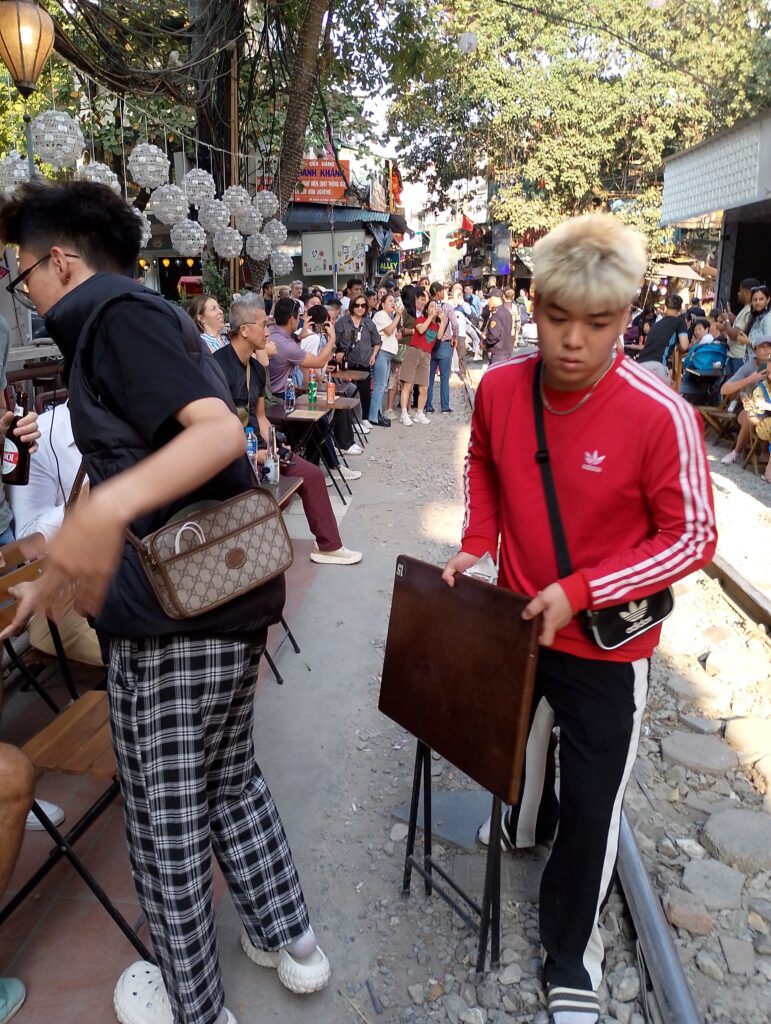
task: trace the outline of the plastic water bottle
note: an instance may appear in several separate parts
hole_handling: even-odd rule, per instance
[[[311,408],[315,407],[317,402],[317,388],[316,371],[312,369],[309,374],[308,393],[308,401]]]
[[[326,401],[329,406],[333,406],[336,400],[336,392],[334,380],[330,371],[327,371],[326,376]]]
[[[296,395],[294,381],[292,375],[290,374],[287,379],[284,394],[284,406],[286,414],[295,411],[296,399]]]
[[[253,427],[245,427],[246,447],[246,454],[253,466],[256,461],[258,447],[257,440]]]

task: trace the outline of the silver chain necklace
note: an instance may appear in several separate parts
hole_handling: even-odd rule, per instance
[[[541,373],[539,383],[541,401],[545,409],[552,414],[556,416],[564,416],[572,414],[583,406],[592,396],[599,385],[612,368],[615,361],[615,352],[611,354],[611,359],[607,368],[595,382],[585,396],[575,405],[571,408],[566,410],[557,410],[551,406],[544,392],[543,372]]]

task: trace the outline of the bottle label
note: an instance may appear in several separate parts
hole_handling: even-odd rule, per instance
[[[25,414],[23,409],[17,402],[14,407],[14,416],[19,418],[23,418]]]
[[[15,471],[18,465],[19,459],[19,448],[9,436],[6,436],[4,442],[2,468],[2,475],[5,476]]]

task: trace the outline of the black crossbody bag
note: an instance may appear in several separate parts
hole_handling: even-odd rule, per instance
[[[578,617],[585,632],[596,645],[605,650],[614,650],[659,624],[671,614],[674,606],[673,590],[668,587],[637,601],[631,601],[595,610],[586,610],[579,613]],[[570,576],[573,571],[559,508],[550,462],[545,430],[540,385],[544,364],[539,361],[534,375],[533,390],[533,402],[535,426],[538,449],[534,455],[540,470],[560,577]]]

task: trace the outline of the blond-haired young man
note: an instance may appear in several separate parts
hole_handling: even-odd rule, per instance
[[[513,847],[554,839],[540,889],[540,926],[551,1024],[593,1024],[599,1017],[597,990],[602,979],[603,951],[597,920],[615,865],[623,793],[634,761],[647,691],[649,661],[661,629],[655,626],[612,651],[598,647],[583,630],[578,614],[583,611],[644,599],[708,562],[717,543],[709,473],[696,414],[671,388],[615,350],[647,264],[643,238],[609,215],[593,215],[566,221],[535,245],[534,265],[539,352],[524,352],[489,370],[478,388],[466,469],[466,513],[461,551],[447,563],[444,575],[449,584],[487,552],[498,558],[500,585],[534,596],[523,616],[543,614],[536,684],[521,803],[504,814],[503,835]],[[573,572],[560,575],[539,463],[534,411],[536,400],[542,406],[548,454]],[[555,794],[552,726],[560,728],[560,794]]]

